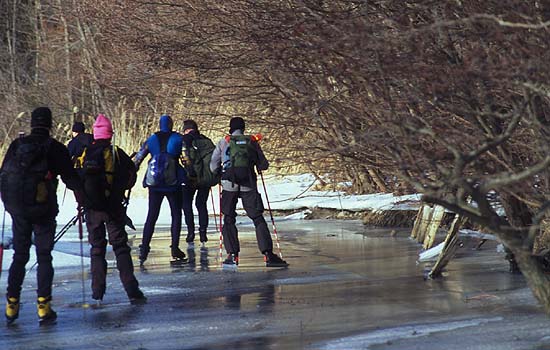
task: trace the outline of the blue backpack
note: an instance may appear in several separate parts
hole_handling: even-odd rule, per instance
[[[143,182],[143,187],[171,187],[181,185],[182,181],[182,176],[183,170],[179,163],[178,157],[167,152],[167,148],[169,137],[163,137],[158,133],[156,133],[157,139],[160,144],[160,152],[156,154],[152,155],[151,159],[149,160],[147,170]]]

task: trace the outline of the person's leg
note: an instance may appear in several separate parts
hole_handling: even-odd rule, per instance
[[[240,246],[238,238],[238,231],[235,224],[236,222],[236,207],[239,196],[239,192],[226,191],[222,191],[221,206],[221,212],[223,213],[224,219],[222,230],[224,245],[227,253],[232,254],[238,254],[240,251]]]
[[[243,207],[247,214],[253,221],[255,228],[258,246],[263,255],[268,251],[273,251],[273,245],[272,238],[263,215],[264,208],[261,196],[255,189],[251,191],[241,192]]]
[[[37,293],[38,297],[50,297],[52,294],[52,285],[54,273],[54,269],[52,265],[52,257],[51,253],[53,248],[56,225],[55,217],[45,219],[39,223],[33,225],[35,236],[34,242],[38,265],[37,270]]]
[[[96,300],[102,300],[105,293],[106,286],[107,263],[105,258],[107,242],[106,237],[105,221],[107,217],[106,213],[88,208],[86,211],[86,223],[88,234],[88,240],[91,246],[90,251],[90,258],[92,282],[91,281],[92,294],[92,298]]]
[[[21,291],[21,287],[26,273],[25,266],[30,257],[29,251],[32,243],[32,223],[28,220],[18,216],[12,216],[13,247],[14,251],[13,259],[9,269],[7,292],[7,297],[15,298],[19,300]]]
[[[171,214],[171,247],[179,247],[180,236],[181,232],[182,220],[182,194],[181,189],[173,192],[168,192],[166,195],[170,206]]]
[[[152,237],[155,225],[159,215],[160,211],[161,204],[164,197],[163,192],[159,192],[149,189],[148,212],[145,224],[143,229],[142,242],[140,248],[140,258],[139,256],[141,262],[145,261],[149,252],[150,248],[150,244]]]
[[[135,295],[140,293],[139,289],[139,285],[134,273],[134,268],[131,256],[131,249],[128,244],[128,236],[125,230],[125,211],[123,207],[122,209],[118,209],[123,213],[118,213],[115,215],[110,215],[106,222],[106,224],[109,240],[116,258],[117,268],[119,271],[119,277],[127,294],[130,299]]]
[[[187,186],[183,186],[182,193],[182,207],[185,218],[185,222],[187,227],[187,233],[186,242],[189,243],[193,242],[195,237],[194,213],[193,212],[193,199],[195,194],[195,190],[193,187],[185,185]]]
[[[199,221],[199,231],[200,239],[201,243],[208,241],[207,235],[207,231],[209,220],[208,214],[207,203],[210,192],[210,188],[198,188],[195,200],[195,204],[197,209]]]

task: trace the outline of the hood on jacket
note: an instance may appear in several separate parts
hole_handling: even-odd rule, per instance
[[[159,123],[160,131],[164,132],[168,132],[172,131],[173,125],[173,121],[171,117],[169,115],[165,114],[161,116],[160,119]]]

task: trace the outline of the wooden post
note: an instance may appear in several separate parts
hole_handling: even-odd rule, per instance
[[[426,204],[424,204],[420,225],[418,229],[417,236],[416,238],[418,243],[424,242],[428,225],[431,221],[431,218],[433,214],[433,208]]]
[[[417,238],[419,228],[422,221],[423,212],[424,206],[425,205],[421,204],[419,209],[415,220],[413,226],[411,233],[410,238],[415,239]]]
[[[444,207],[438,205],[434,205],[429,223],[427,227],[425,237],[423,243],[424,249],[428,249],[432,247],[435,241],[435,237],[445,213]]]
[[[443,248],[436,262],[432,268],[428,276],[431,278],[439,277],[445,267],[448,263],[454,256],[459,246],[458,242],[458,232],[460,228],[464,223],[465,219],[457,214],[456,213],[453,221],[445,239]]]

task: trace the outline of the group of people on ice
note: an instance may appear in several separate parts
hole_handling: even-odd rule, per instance
[[[245,211],[254,223],[259,248],[268,267],[285,267],[289,265],[273,252],[273,242],[263,214],[264,206],[257,188],[256,168],[259,172],[266,170],[269,165],[256,137],[245,135],[245,121],[239,117],[231,118],[229,125],[229,134],[215,144],[199,132],[198,124],[192,120],[184,120],[182,134],[173,130],[173,119],[168,115],[161,115],[158,130],[144,142],[140,150],[131,157],[120,148],[112,144],[113,130],[111,121],[103,113],[97,116],[93,125],[93,134],[86,134],[84,123],[76,122],[73,126],[73,138],[66,147],[51,137],[50,132],[53,125],[51,110],[47,107],[38,107],[31,114],[31,133],[16,139],[9,146],[0,170],[0,192],[5,209],[12,217],[13,246],[14,254],[9,270],[5,316],[9,325],[19,317],[21,291],[32,244],[36,247],[37,264],[37,312],[41,325],[55,322],[57,315],[51,306],[53,277],[52,252],[55,242],[56,218],[58,210],[56,191],[59,175],[68,188],[74,192],[78,205],[79,234],[85,221],[90,247],[91,279],[92,299],[101,301],[106,291],[107,263],[105,256],[108,243],[112,245],[122,284],[131,303],[136,304],[145,303],[147,299],[139,287],[135,274],[126,230],[129,193],[137,179],[137,169],[149,155],[143,186],[148,188],[148,212],[139,249],[139,264],[144,264],[148,258],[152,236],[163,199],[167,197],[171,211],[171,256],[179,262],[186,262],[186,255],[179,247],[183,213],[187,230],[186,241],[192,250],[196,233],[193,209],[193,200],[198,212],[198,235],[203,246],[207,241],[208,220],[207,199],[212,186],[221,182],[221,211],[224,217],[222,231],[224,245],[228,255],[224,262],[225,266],[238,266],[240,248],[236,223],[236,205],[240,197]]]

